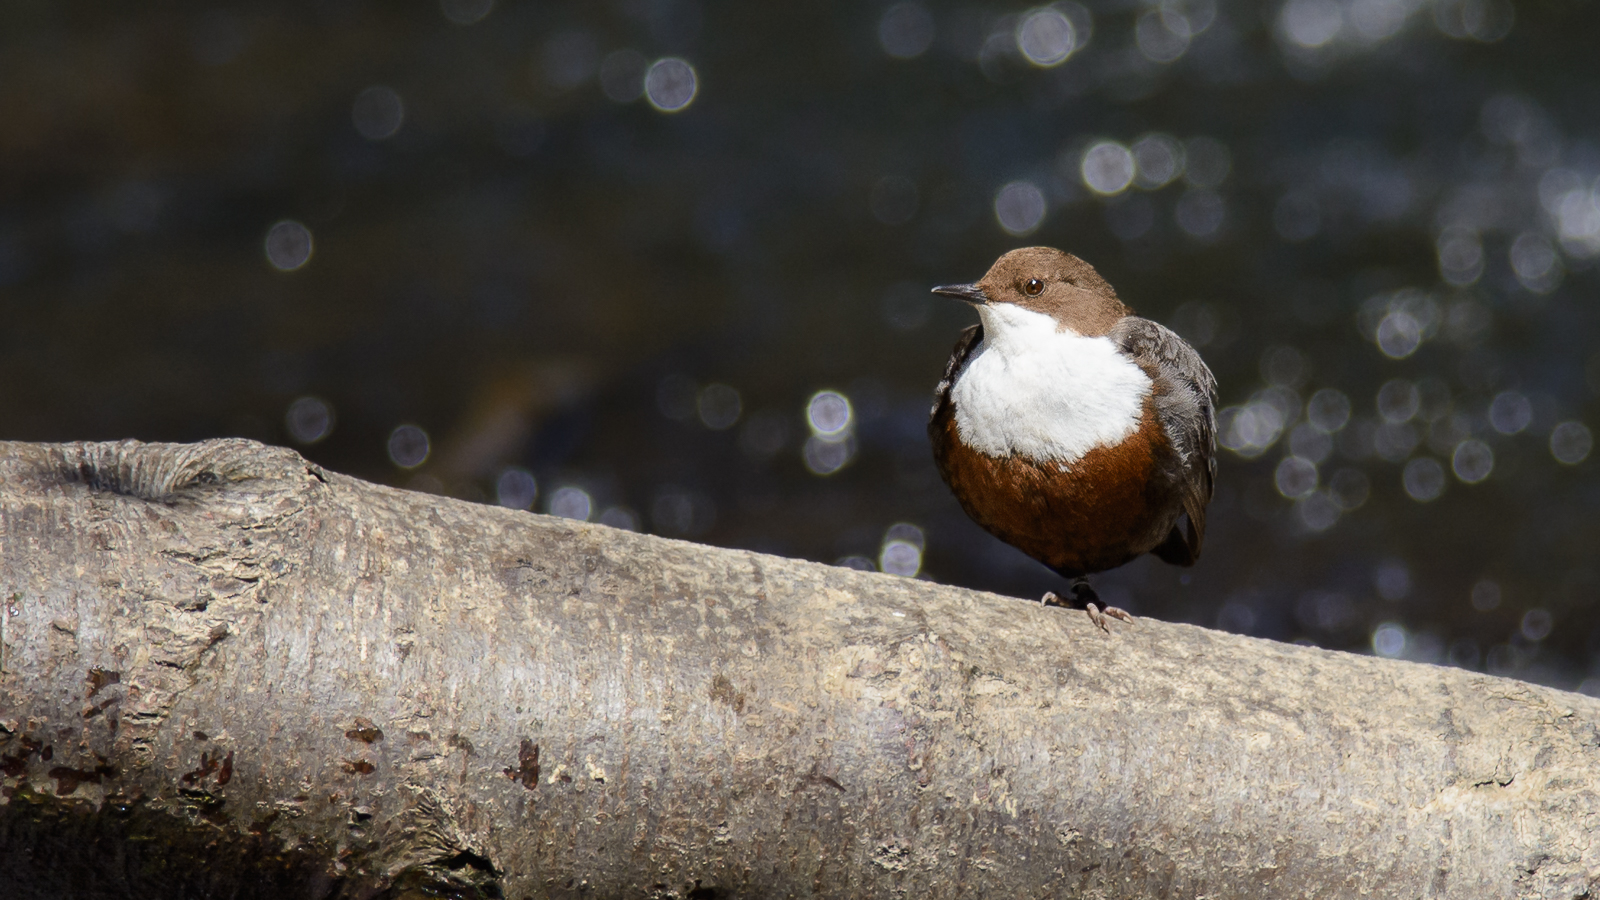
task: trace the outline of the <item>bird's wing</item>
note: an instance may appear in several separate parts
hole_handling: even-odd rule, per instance
[[[1206,507],[1212,497],[1215,472],[1215,378],[1196,350],[1172,331],[1150,320],[1128,315],[1112,328],[1108,336],[1127,354],[1146,367],[1154,380],[1154,397],[1157,413],[1179,460],[1178,481],[1182,504],[1191,525],[1184,541],[1187,559],[1169,560],[1191,565],[1198,556],[1204,539]]]
[[[944,374],[936,389],[933,408],[930,412],[930,421],[937,416],[940,407],[948,402],[948,396],[957,375],[977,345],[982,341],[983,333],[981,324],[975,324],[966,328],[961,334],[948,361]]]

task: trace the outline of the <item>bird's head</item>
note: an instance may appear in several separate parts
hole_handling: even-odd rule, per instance
[[[946,285],[933,288],[934,293],[954,297],[975,305],[984,324],[986,335],[999,336],[1014,327],[1038,327],[1037,314],[1047,316],[1055,322],[1057,330],[1068,330],[1079,335],[1096,336],[1105,334],[1130,311],[1117,297],[1114,290],[1087,261],[1050,247],[1029,247],[1013,250],[1001,256],[980,280],[971,284]]]

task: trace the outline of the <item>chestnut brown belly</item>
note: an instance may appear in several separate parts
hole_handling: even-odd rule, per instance
[[[934,423],[934,450],[939,470],[969,516],[991,533],[1069,578],[1121,566],[1160,544],[1175,524],[1182,507],[1176,490],[1162,472],[1170,449],[1152,409],[1147,408],[1139,429],[1125,441],[1113,447],[1097,447],[1063,471],[1056,462],[1036,462],[1017,456],[991,457],[970,449],[958,439],[953,414]]]

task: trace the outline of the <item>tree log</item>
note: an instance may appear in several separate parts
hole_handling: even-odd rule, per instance
[[[7,897],[864,897],[1590,897],[1600,891],[1600,700],[1471,672],[1318,650],[1148,620],[1098,633],[1082,613],[925,582],[693,544],[368,484],[325,471],[286,450],[233,439],[199,444],[0,444],[0,895]]]

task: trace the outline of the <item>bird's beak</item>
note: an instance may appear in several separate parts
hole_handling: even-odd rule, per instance
[[[977,305],[987,305],[991,300],[977,284],[955,284],[933,287],[932,292],[936,294],[952,297]]]

